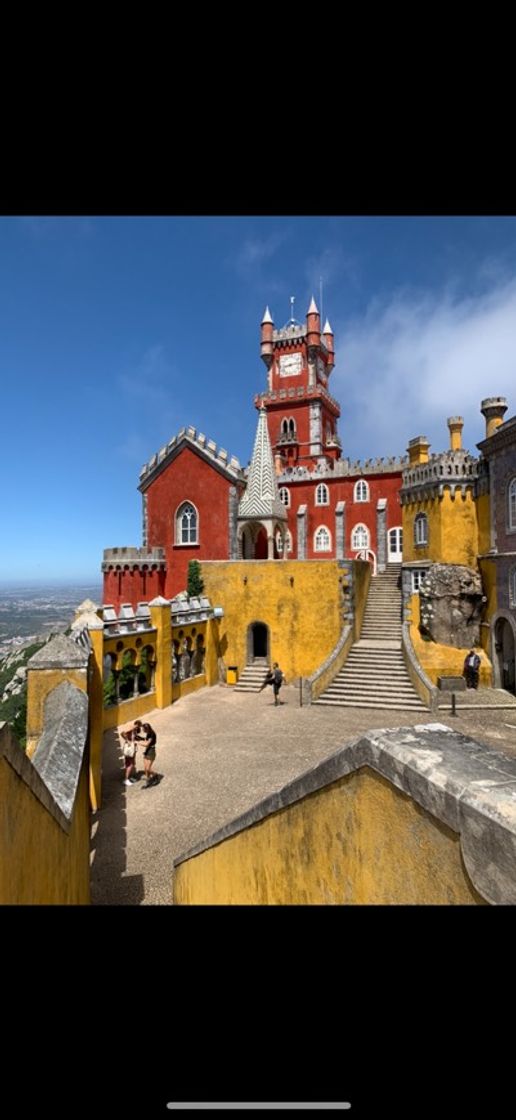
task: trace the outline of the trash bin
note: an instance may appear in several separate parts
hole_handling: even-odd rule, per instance
[[[238,680],[238,666],[227,666],[227,685],[235,685]]]

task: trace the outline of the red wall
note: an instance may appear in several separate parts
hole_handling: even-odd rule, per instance
[[[165,594],[165,571],[157,569],[142,569],[125,566],[120,570],[112,568],[104,572],[103,593],[103,603],[112,605],[117,611],[122,603],[129,603],[136,609],[138,602],[148,602],[157,596]]]
[[[369,488],[370,498],[368,502],[354,502],[353,497],[357,477],[332,479],[324,476],[316,482],[302,481],[282,484],[290,491],[291,504],[288,510],[288,527],[292,535],[292,549],[291,558],[297,558],[297,510],[302,503],[307,505],[307,559],[326,557],[335,557],[336,545],[336,528],[335,509],[338,501],[345,501],[345,539],[344,556],[353,558],[357,553],[351,550],[351,535],[355,526],[360,523],[366,525],[370,534],[370,547],[377,554],[376,526],[377,522],[377,500],[387,498],[386,525],[388,530],[402,523],[401,508],[399,501],[399,492],[401,485],[401,473],[375,476],[364,476]],[[332,549],[331,553],[314,553],[313,542],[315,530],[324,524],[331,533]],[[329,506],[315,506],[316,487],[319,481],[327,485],[329,492]]]
[[[190,560],[228,560],[229,538],[229,487],[236,484],[186,446],[169,465],[147,488],[147,547],[164,547],[167,565],[164,595],[167,599],[186,589],[188,564]],[[199,545],[175,545],[175,516],[178,508],[184,501],[189,501],[197,508],[199,519]]]

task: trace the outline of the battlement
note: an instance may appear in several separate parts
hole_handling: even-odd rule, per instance
[[[145,602],[139,602],[135,613],[131,604],[125,603],[121,605],[118,614],[111,604],[104,604],[102,608],[102,617],[105,638],[118,634],[122,635],[136,632],[149,631],[155,629],[152,625],[149,604]]]
[[[478,476],[478,459],[464,449],[448,450],[430,455],[427,462],[416,465],[412,465],[403,471],[402,496],[413,490],[442,488],[447,485],[463,485],[467,483],[473,484]]]
[[[352,461],[345,459],[329,462],[323,459],[311,470],[303,466],[295,466],[286,468],[277,478],[278,484],[287,484],[293,481],[318,479],[322,477],[330,478],[335,477],[353,477],[360,478],[380,474],[397,473],[401,474],[408,461],[408,456],[401,457],[391,457]]]
[[[326,401],[339,416],[340,414],[340,405],[319,382],[317,385],[305,387],[301,386],[263,392],[255,395],[254,402],[256,408],[265,407],[270,404],[295,399],[322,399]]]
[[[218,448],[216,442],[206,437],[204,433],[198,433],[194,427],[190,426],[184,428],[156,453],[151,458],[142,468],[140,472],[140,488],[147,485],[150,480],[165,464],[183,443],[190,444],[193,448],[222,469],[236,480],[242,480],[242,470],[238,457],[230,456],[223,447]]]
[[[156,567],[160,569],[166,569],[165,549],[161,547],[150,548],[125,546],[121,547],[110,548],[103,550],[103,561],[101,566],[102,572],[114,567],[119,570],[128,567],[140,569],[146,567]]]
[[[274,343],[291,342],[297,339],[304,339],[307,333],[307,327],[299,323],[295,323],[291,325],[287,325],[281,329],[272,331],[272,339]]]

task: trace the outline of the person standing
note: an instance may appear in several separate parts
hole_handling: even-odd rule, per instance
[[[472,648],[464,661],[463,674],[465,676],[467,688],[478,689],[479,677],[479,670],[481,662],[478,655]]]
[[[281,703],[279,700],[279,692],[283,683],[286,683],[285,678],[277,662],[273,662],[273,669],[268,671],[266,678],[259,691],[261,692],[267,685],[272,685],[274,697],[274,705],[277,706]]]
[[[144,751],[143,755],[145,776],[145,780],[143,788],[149,788],[149,786],[156,783],[157,779],[156,775],[151,773],[153,763],[156,757],[156,750],[157,736],[149,723],[143,723],[142,730],[144,737]]]

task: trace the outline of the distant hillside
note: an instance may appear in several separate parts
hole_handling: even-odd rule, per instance
[[[0,659],[0,722],[5,721],[11,725],[21,746],[25,748],[26,742],[27,684],[27,661],[49,641],[52,635],[47,637],[39,637],[34,641],[18,647],[15,651]]]

